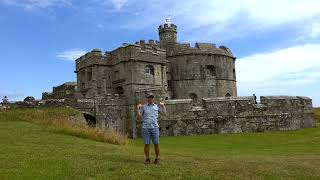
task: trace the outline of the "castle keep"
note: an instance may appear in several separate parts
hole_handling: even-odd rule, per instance
[[[256,102],[255,97],[237,97],[235,61],[236,59],[229,48],[207,43],[196,43],[194,47],[187,43],[178,43],[177,38],[177,26],[168,21],[164,24],[159,26],[159,41],[151,40],[147,41],[141,40],[133,44],[125,44],[114,50],[103,53],[100,49],[94,49],[75,61],[77,78],[76,84],[68,83],[55,87],[53,93],[43,93],[43,100],[48,102],[60,99],[66,104],[74,107],[84,112],[90,123],[102,128],[114,128],[133,137],[138,136],[140,125],[136,121],[135,107],[138,103],[143,103],[147,92],[155,93],[157,99],[166,103],[168,115],[160,117],[160,130],[162,135],[175,135],[225,133],[250,132],[272,130],[290,130],[305,127],[313,127],[315,124],[312,113],[312,102],[310,98],[293,96],[281,96],[261,97],[259,105]]]
[[[77,85],[79,94],[79,98],[90,98],[96,95],[113,94],[118,94],[126,98],[129,104],[134,103],[134,97],[136,93],[142,90],[157,89],[159,97],[167,99],[182,99],[191,98],[197,100],[206,97],[214,97],[237,96],[236,85],[235,62],[235,58],[229,49],[224,46],[216,47],[215,44],[201,43],[196,43],[194,48],[188,44],[182,44],[177,42],[177,26],[173,24],[164,24],[159,27],[159,32],[160,42],[152,40],[147,41],[141,40],[133,44],[124,44],[120,47],[110,52],[103,53],[98,49],[94,49],[90,52],[76,60]]]

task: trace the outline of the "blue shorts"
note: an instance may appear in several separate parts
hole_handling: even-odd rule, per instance
[[[142,131],[143,138],[144,144],[150,144],[150,139],[152,139],[153,144],[159,144],[159,128],[143,128]]]

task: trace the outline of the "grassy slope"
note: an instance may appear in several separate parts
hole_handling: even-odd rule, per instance
[[[0,113],[0,179],[91,179],[122,178],[145,179],[156,176],[162,179],[193,179],[197,178],[206,179],[216,178],[241,179],[316,179],[320,179],[320,128],[305,129],[297,131],[248,134],[235,134],[183,137],[161,137],[161,153],[162,165],[143,165],[143,156],[141,139],[133,140],[126,146],[118,146],[79,138],[58,133],[40,125],[5,119]]]
[[[320,107],[318,108],[314,108],[315,119],[316,119],[319,124],[320,122]]]

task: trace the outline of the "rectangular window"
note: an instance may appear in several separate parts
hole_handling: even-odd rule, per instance
[[[87,73],[87,79],[88,81],[92,80],[92,69],[89,69]]]
[[[211,76],[216,76],[216,71],[214,66],[212,65],[207,65],[206,67],[208,75],[209,73],[210,75]]]

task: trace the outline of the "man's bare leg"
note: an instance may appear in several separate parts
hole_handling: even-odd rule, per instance
[[[159,155],[160,149],[159,148],[159,144],[154,144],[155,155],[156,157],[154,158],[159,159]]]
[[[145,144],[144,149],[146,159],[149,159],[149,148],[150,150],[149,146],[150,148],[149,144]]]

